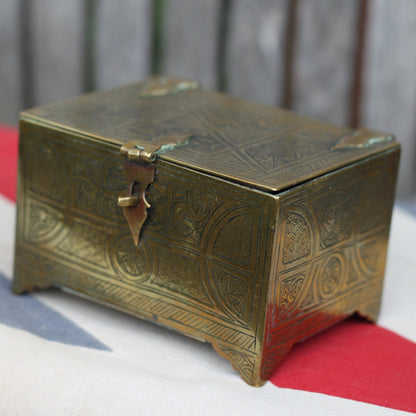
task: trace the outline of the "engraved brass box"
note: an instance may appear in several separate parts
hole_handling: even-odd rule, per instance
[[[152,320],[188,335],[212,343],[217,351],[229,360],[247,382],[255,386],[264,383],[293,344],[310,336],[356,312],[372,321],[376,319],[380,303],[388,237],[400,148],[392,136],[365,129],[354,130],[323,123],[285,111],[239,100],[220,93],[201,90],[196,83],[161,78],[28,110],[21,114],[20,133],[17,230],[13,291],[18,293],[54,286],[67,288],[147,320]]]

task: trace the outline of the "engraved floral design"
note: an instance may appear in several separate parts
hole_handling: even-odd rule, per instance
[[[348,238],[351,232],[352,222],[352,217],[351,208],[347,200],[334,205],[329,206],[324,216],[321,228],[321,246],[328,247],[333,245]]]
[[[246,380],[251,380],[254,370],[255,361],[253,357],[251,357],[244,353],[228,347],[218,345],[216,348],[231,361],[241,374]]]
[[[59,165],[59,158],[58,153],[53,145],[47,142],[41,142],[34,138],[32,146],[30,150],[30,157],[26,157],[25,161],[28,168],[28,175],[30,178],[29,186],[35,193],[40,194],[55,201],[62,201],[65,197],[64,192],[66,185],[62,168]]]
[[[389,172],[385,172],[380,175],[374,180],[368,184],[361,211],[364,215],[359,218],[359,225],[358,227],[359,233],[364,233],[381,226],[386,225],[389,214],[389,206],[384,202],[392,199],[392,193],[394,189],[392,185],[393,177]]]
[[[244,266],[248,265],[253,254],[252,251],[252,235],[256,226],[256,218],[252,212],[247,213],[243,213],[239,213],[231,212],[224,220],[223,225],[215,240],[213,248],[213,253],[217,256],[233,263],[239,266]]]
[[[104,231],[91,226],[85,223],[75,222],[66,238],[60,243],[59,248],[60,250],[88,262],[93,263],[98,266],[106,268],[108,266],[106,257],[107,235]]]
[[[126,185],[122,169],[122,165],[115,167],[100,158],[93,159],[84,154],[69,154],[68,161],[71,163],[74,198],[75,207],[92,215],[97,215],[101,217],[114,217],[114,215],[120,215],[121,211],[117,204],[117,195],[126,191]]]
[[[31,202],[29,212],[29,225],[27,238],[30,240],[42,240],[48,237],[53,234],[60,225],[62,225],[63,217],[62,213],[50,207]]]
[[[183,295],[196,299],[201,302],[210,304],[209,299],[204,287],[201,276],[201,271],[198,262],[188,257],[162,249],[158,250],[158,263],[159,267],[158,272],[152,279],[152,283],[158,286]]]
[[[307,256],[311,253],[311,232],[305,219],[301,214],[294,212],[288,212],[286,219],[286,228],[284,245],[283,256],[283,263],[287,264]]]
[[[240,319],[244,320],[247,306],[248,286],[248,282],[244,279],[228,273],[224,271],[217,270],[213,273],[217,291],[226,309],[230,311],[234,315],[235,315]]]
[[[170,218],[169,231],[175,236],[187,241],[193,245],[199,245],[202,240],[202,236],[205,230],[206,225],[213,213],[222,203],[206,193],[197,191],[183,191],[176,188],[172,198],[170,213]]]
[[[323,269],[318,279],[320,292],[323,297],[326,297],[334,293],[337,289],[340,283],[342,276],[342,268],[341,261],[337,257],[333,257],[328,260]]]
[[[302,159],[307,155],[309,156],[321,152],[325,147],[317,143],[312,143],[308,140],[304,140],[300,137],[296,138],[292,137],[293,138],[278,138],[279,147],[279,151],[273,153],[270,149],[270,143],[266,143],[248,148],[245,152],[248,156],[254,160],[266,171],[277,169],[285,165]],[[301,137],[301,131],[297,134]]]
[[[117,262],[119,266],[124,272],[129,279],[134,279],[143,275],[145,271],[146,263],[146,256],[142,247],[141,246],[137,247],[134,244],[132,239],[130,235],[126,235],[123,239],[121,239],[117,245],[115,250]]]
[[[303,285],[305,278],[305,274],[297,274],[297,275],[286,278],[281,282],[280,287],[279,313],[281,316],[285,315],[297,299]]]

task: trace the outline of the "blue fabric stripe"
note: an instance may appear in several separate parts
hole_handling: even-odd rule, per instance
[[[29,294],[17,296],[12,293],[10,287],[10,282],[4,275],[0,273],[0,322],[8,326],[26,331],[48,340],[55,341],[67,344],[102,350],[110,351],[111,349],[86,331],[53,309],[47,306],[33,296]]]
[[[402,199],[395,202],[401,208],[405,210],[409,213],[410,213],[414,216],[416,216],[416,201],[414,200],[410,200]]]

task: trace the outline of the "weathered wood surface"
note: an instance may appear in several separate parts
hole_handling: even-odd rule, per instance
[[[163,73],[189,79],[194,79],[200,81],[203,87],[215,89],[218,87],[218,54],[221,4],[220,0],[199,1],[191,0],[168,0],[164,14],[164,26],[162,30],[162,49],[163,53],[162,64]]]
[[[229,12],[229,25],[226,43],[226,90],[233,95],[265,104],[282,106],[283,102],[285,75],[285,59],[287,39],[287,23],[289,0],[241,0],[232,2]]]
[[[416,178],[416,33],[416,2],[412,0],[401,0],[392,2],[388,0],[378,0],[370,2],[368,29],[366,43],[367,54],[364,69],[364,97],[362,105],[362,123],[369,127],[394,133],[402,144],[402,152],[398,191],[398,196],[404,196],[415,192]]]
[[[0,122],[12,125],[17,124],[18,118],[18,114],[22,107],[21,73],[20,50],[20,38],[19,25],[15,23],[19,21],[19,1],[15,0],[2,0],[0,3]]]
[[[38,105],[78,95],[88,89],[101,89],[136,81],[154,71],[200,81],[205,88],[221,88],[233,95],[271,105],[288,106],[298,112],[323,120],[346,125],[358,118],[360,125],[395,133],[403,145],[398,196],[416,195],[416,0],[369,0],[365,3],[361,0],[208,0],[122,0],[0,0],[0,122],[16,125],[19,111],[25,106]],[[162,22],[154,27],[155,6],[162,6]],[[160,61],[155,60],[155,39],[161,39]],[[361,23],[365,23],[364,43],[358,34]],[[358,20],[366,3],[367,19]],[[363,61],[355,61],[362,51]]]
[[[30,46],[33,59],[33,88],[35,105],[47,103],[77,95],[83,92],[84,72],[84,57],[85,13],[83,0],[56,0],[52,1],[46,0],[31,0]]]
[[[137,81],[146,77],[151,73],[152,21],[152,0],[125,0],[121,1],[107,0],[97,0],[95,14],[95,32],[92,37],[96,39],[95,54],[96,58],[93,65],[95,84],[96,89],[102,89]]]
[[[293,109],[298,112],[321,120],[343,125],[347,125],[350,120],[351,103],[357,44],[357,30],[359,14],[359,0],[313,0],[298,0],[296,20],[296,28],[293,69],[292,100]]]

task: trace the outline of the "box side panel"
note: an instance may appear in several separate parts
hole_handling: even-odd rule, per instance
[[[24,122],[21,126],[20,171],[21,184],[19,193],[14,288],[17,292],[53,285],[68,288],[138,316],[178,330],[194,337],[212,342],[218,351],[232,361],[247,381],[252,379],[260,352],[266,306],[266,296],[271,249],[275,225],[275,199],[270,195],[233,184],[162,161],[157,161],[155,181],[148,189],[149,216],[143,227],[139,247],[134,245],[130,230],[121,208],[117,206],[117,196],[128,189],[123,172],[123,160],[116,146],[91,141]]]
[[[268,305],[262,375],[262,380],[267,380],[280,361],[295,343],[310,336],[356,312],[371,320],[377,319],[381,297],[388,239],[400,150],[395,149],[344,168],[291,190],[280,195],[279,222],[278,232],[280,237],[276,246],[275,275],[271,281]]]

